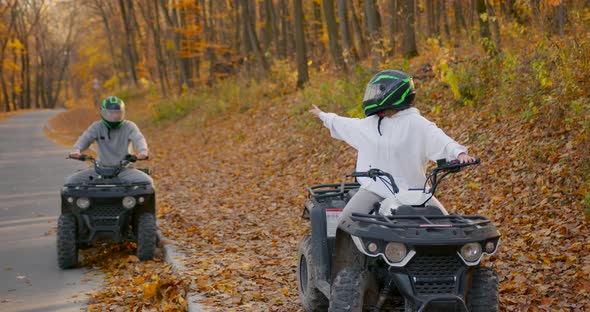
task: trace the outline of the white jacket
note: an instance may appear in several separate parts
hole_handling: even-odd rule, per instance
[[[449,137],[433,123],[422,117],[416,108],[410,108],[399,112],[390,117],[385,117],[381,123],[382,137],[379,133],[377,128],[379,117],[375,115],[362,119],[342,117],[335,114],[322,112],[319,116],[325,126],[330,130],[332,137],[342,140],[355,148],[358,152],[356,171],[366,171],[372,168],[376,168],[391,174],[401,191],[410,188],[423,187],[426,179],[426,167],[429,160],[435,161],[442,158],[449,160],[457,158],[459,154],[463,152],[467,153],[467,149]],[[369,178],[359,178],[358,180],[362,187],[384,198],[390,197],[391,193],[380,180],[374,181]]]

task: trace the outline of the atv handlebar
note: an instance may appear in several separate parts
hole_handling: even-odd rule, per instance
[[[400,192],[398,187],[395,183],[394,179],[391,174],[390,174],[379,169],[370,169],[369,171],[363,172],[354,172],[349,175],[349,176],[354,177],[367,177],[373,179],[374,181],[379,177],[383,176],[389,179],[390,183],[392,189],[390,190],[396,193]]]
[[[473,165],[477,165],[480,164],[480,158],[477,158],[472,162],[461,163],[459,160],[454,160],[448,161],[445,159],[441,159],[437,160],[437,167],[433,169],[433,172],[446,171],[452,172],[456,172],[460,170],[460,168]]]
[[[86,160],[93,161],[96,159],[90,155],[83,154],[79,157],[72,157],[71,155],[67,155],[69,156],[65,158],[68,159],[70,159],[82,161],[88,161]]]
[[[441,159],[437,160],[437,167],[433,168],[424,185],[423,190],[426,190],[427,183],[430,181],[431,185],[430,193],[434,194],[439,184],[448,174],[453,173],[460,172],[461,168],[473,165],[480,165],[480,158],[476,158],[474,161],[470,162],[462,163],[458,160],[454,160],[448,161],[445,159]]]
[[[83,154],[79,157],[73,157],[70,155],[67,156],[66,159],[72,159],[82,161],[96,161],[96,159],[90,155]],[[135,163],[133,162],[145,160],[149,160],[149,156],[144,159],[140,159],[135,155],[131,154],[127,154],[122,161],[123,162],[125,161]]]
[[[437,160],[437,167],[433,168],[425,183],[423,188],[419,189],[409,189],[412,190],[422,190],[426,193],[426,188],[429,181],[431,182],[431,188],[429,193],[434,194],[438,185],[447,174],[458,172],[464,167],[480,164],[480,159],[478,158],[471,162],[462,163],[458,160],[447,161],[446,159],[441,159]],[[375,182],[378,176],[387,186],[387,182],[379,177],[386,177],[389,181],[391,187],[390,191],[395,194],[399,192],[399,188],[395,183],[394,179],[390,174],[379,169],[374,168],[364,172],[354,172],[349,175],[351,177],[367,177],[373,179]]]

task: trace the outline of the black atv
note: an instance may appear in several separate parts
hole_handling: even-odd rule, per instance
[[[379,179],[388,185],[393,197],[376,203],[369,214],[353,213],[338,222],[342,209],[359,188],[359,183],[326,184],[314,186],[308,189],[310,197],[306,202],[303,217],[311,220],[311,234],[304,237],[299,246],[297,272],[300,299],[306,311],[498,311],[498,279],[495,271],[479,265],[483,254],[492,255],[497,251],[500,235],[498,229],[485,217],[450,214],[432,197],[440,181],[449,174],[457,171],[466,166],[479,163],[479,159],[474,163],[462,164],[457,161],[448,162],[444,159],[438,161],[422,189],[410,189],[402,197],[390,174],[377,169],[366,172],[354,172],[352,176]],[[408,196],[420,200],[409,203]]]
[[[94,172],[89,170],[90,174],[83,181],[74,183],[66,183],[61,191],[61,213],[58,220],[57,241],[58,266],[62,269],[74,268],[78,263],[78,249],[88,248],[97,242],[106,242],[117,243],[127,241],[137,242],[137,257],[141,260],[149,260],[153,258],[157,242],[155,210],[155,190],[151,182],[129,182],[119,178],[119,174],[128,168],[129,164],[138,160],[135,155],[128,155],[116,167],[106,167],[98,165],[94,158],[83,154],[80,158],[68,158],[83,161],[91,161],[94,165]],[[138,169],[148,174],[152,174],[149,169]]]

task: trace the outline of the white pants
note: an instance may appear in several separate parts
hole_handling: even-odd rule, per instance
[[[342,213],[340,219],[347,214],[349,216],[353,213],[364,213],[366,214],[375,208],[375,203],[380,203],[385,199],[372,192],[362,188],[360,188],[358,192],[352,197],[344,208]],[[433,197],[428,200],[427,205],[431,205],[439,207],[443,212],[443,214],[448,215],[448,213],[439,201],[433,196]]]

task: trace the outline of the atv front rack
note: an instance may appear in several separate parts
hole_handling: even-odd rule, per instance
[[[447,215],[396,215],[388,216],[357,213],[352,213],[350,219],[354,221],[385,226],[391,228],[461,228],[483,226],[490,224],[490,220],[483,216]]]

